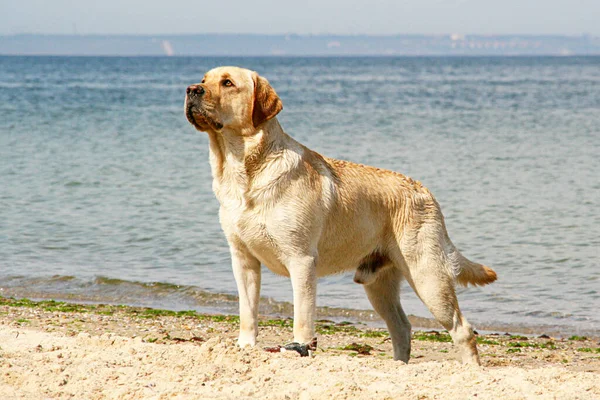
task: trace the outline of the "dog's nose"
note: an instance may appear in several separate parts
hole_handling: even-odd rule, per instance
[[[186,92],[188,95],[193,94],[200,95],[200,96],[204,94],[205,92],[204,88],[202,86],[198,85],[191,85],[187,88]]]

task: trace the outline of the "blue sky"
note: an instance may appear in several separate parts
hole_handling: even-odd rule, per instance
[[[272,0],[95,0],[0,0],[0,34],[31,33],[92,34],[229,33],[372,34],[424,33],[533,34],[589,34],[600,36],[600,0],[318,0],[302,0],[296,1]]]

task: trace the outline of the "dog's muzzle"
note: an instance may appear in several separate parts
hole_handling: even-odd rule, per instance
[[[205,89],[200,85],[191,85],[186,89],[186,93],[188,97],[193,97],[200,96],[204,95],[205,91]]]
[[[208,129],[219,130],[223,128],[223,124],[212,116],[205,108],[206,108],[203,102],[206,92],[204,88],[200,85],[190,85],[186,90],[185,113],[187,120],[194,126],[201,131],[205,131]]]
[[[205,94],[205,90],[200,84],[195,84],[187,87],[186,91],[186,95],[185,110],[186,117],[191,124],[198,127],[198,124],[194,115],[194,110],[197,114],[201,114],[197,106],[201,98]]]
[[[193,115],[193,110],[194,106],[190,104],[190,99],[188,98],[186,99],[185,114],[187,119],[192,125],[196,126],[196,122]]]

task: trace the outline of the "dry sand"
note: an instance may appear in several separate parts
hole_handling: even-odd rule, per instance
[[[313,357],[300,358],[295,352],[267,353],[261,347],[240,349],[234,343],[237,327],[236,319],[219,316],[173,315],[141,309],[113,307],[66,307],[28,303],[26,307],[0,297],[0,391],[2,399],[32,399],[55,398],[97,399],[112,398],[137,399],[242,399],[249,398],[272,399],[474,399],[600,399],[600,344],[597,339],[576,338],[569,340],[491,335],[480,338],[483,367],[464,366],[457,361],[451,344],[446,342],[446,336],[435,333],[416,333],[413,342],[413,357],[408,365],[391,360],[391,345],[384,332],[328,322],[320,322],[319,348]],[[261,329],[261,346],[282,344],[292,338],[288,320],[264,320]],[[341,349],[353,343],[372,346],[367,355],[356,354],[361,348]]]

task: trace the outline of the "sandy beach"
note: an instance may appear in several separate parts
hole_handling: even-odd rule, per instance
[[[483,364],[481,368],[459,364],[447,334],[433,331],[417,331],[413,333],[412,358],[409,364],[392,361],[391,344],[385,331],[369,329],[361,325],[320,320],[318,348],[311,357],[301,357],[295,352],[268,353],[263,347],[283,344],[291,340],[291,319],[265,319],[261,320],[260,347],[240,349],[235,345],[238,321],[236,316],[210,315],[119,306],[65,304],[50,301],[38,302],[0,298],[0,390],[3,399],[73,398],[82,399],[164,399],[239,399],[250,398],[273,399],[476,399],[600,399],[600,344],[598,338],[575,337],[560,339],[543,336],[516,336],[502,333],[477,336]]]

